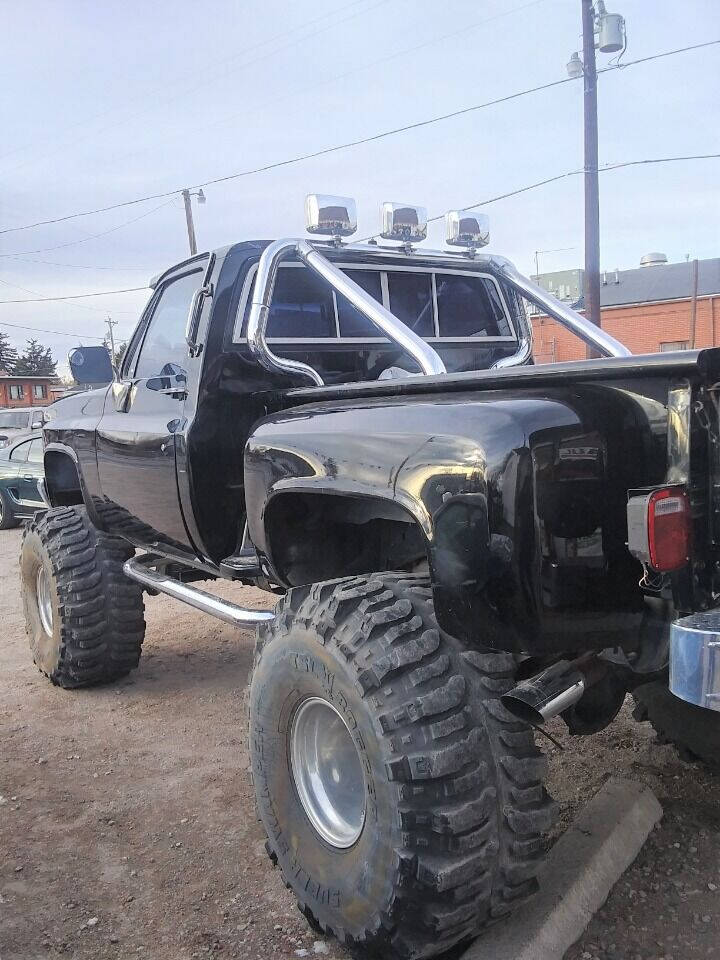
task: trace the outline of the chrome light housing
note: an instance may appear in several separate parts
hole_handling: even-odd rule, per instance
[[[407,243],[422,241],[427,237],[427,210],[423,207],[402,203],[384,202],[381,207],[382,230],[381,235],[383,239],[400,241]]]
[[[489,242],[489,220],[487,215],[461,210],[451,210],[446,215],[446,241],[448,245],[455,246],[473,247],[473,248],[486,246]]]
[[[352,235],[357,229],[357,217],[355,201],[351,198],[326,195],[308,194],[305,201],[306,229],[309,233],[339,237]]]

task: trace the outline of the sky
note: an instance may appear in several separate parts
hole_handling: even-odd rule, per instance
[[[569,55],[580,47],[580,0],[319,0],[312,4],[279,0],[122,0],[4,0],[0,81],[0,230],[172,190],[354,140],[564,78]],[[380,202],[390,200],[424,204],[432,217],[582,167],[582,81],[576,81],[374,142],[205,188],[207,204],[193,206],[200,250],[240,240],[303,235],[303,197],[312,191],[356,198],[361,238],[378,230]],[[127,339],[147,299],[148,278],[188,255],[183,204],[177,196],[0,236],[0,301],[142,287],[138,292],[71,301],[0,305],[0,326],[19,348],[32,335],[51,347],[63,371],[68,350],[103,336],[107,315],[117,321],[116,339]],[[602,74],[599,81],[600,164],[720,151],[720,45]],[[628,168],[600,175],[602,268],[633,268],[647,251],[663,251],[671,261],[720,256],[720,159]],[[508,256],[526,273],[535,273],[535,251],[541,272],[583,266],[583,177],[572,177],[489,205],[492,252]],[[625,16],[628,38],[627,61],[720,37],[720,4],[715,0],[606,0],[607,9]],[[427,246],[443,246],[442,224],[433,224]],[[37,333],[19,326],[44,328],[55,333]],[[612,58],[598,53],[599,68]]]

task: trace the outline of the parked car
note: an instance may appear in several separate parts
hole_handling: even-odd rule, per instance
[[[4,448],[0,449],[0,529],[7,529],[18,525],[21,520],[32,518],[36,511],[45,506],[41,486],[44,481],[43,450],[42,436],[23,435],[10,441]]]
[[[20,562],[27,631],[33,658],[53,683],[70,688],[118,679],[138,665],[144,633],[143,589],[166,594],[229,623],[259,629],[249,700],[249,750],[258,811],[268,837],[267,849],[314,929],[337,934],[346,945],[387,958],[428,958],[466,940],[522,904],[537,887],[553,813],[532,728],[559,714],[574,735],[594,733],[613,721],[628,691],[653,687],[659,696],[646,702],[649,718],[671,738],[711,761],[720,755],[720,349],[639,356],[523,276],[504,257],[482,254],[488,226],[469,211],[448,215],[448,242],[464,249],[423,250],[423,213],[404,204],[384,204],[383,244],[346,244],[354,220],[346,199],[308,197],[309,232],[331,238],[245,241],[177,263],[159,278],[111,386],[59,401],[56,419],[44,429],[48,511],[26,527]],[[534,365],[524,296],[602,355],[582,362]],[[213,577],[253,584],[280,595],[275,612],[241,606],[200,589],[195,582]],[[107,350],[96,353],[112,376]]]
[[[26,408],[16,408],[4,410],[0,410],[0,448],[4,447],[19,435],[32,431],[40,430],[51,417],[47,408],[37,407],[30,407]]]

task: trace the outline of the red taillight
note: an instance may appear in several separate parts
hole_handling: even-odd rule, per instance
[[[676,570],[686,565],[689,561],[691,521],[689,500],[685,493],[676,489],[663,489],[651,493],[648,505],[648,537],[650,566],[658,572],[667,572]]]

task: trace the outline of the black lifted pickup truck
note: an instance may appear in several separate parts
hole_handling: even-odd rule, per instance
[[[455,211],[447,217],[448,251],[418,249],[426,230],[420,207],[383,204],[383,244],[343,241],[355,229],[352,200],[313,196],[307,198],[308,231],[328,239],[243,242],[186,260],[161,275],[111,385],[63,400],[43,434],[48,507],[27,526],[20,559],[27,633],[35,662],[53,683],[70,689],[122,677],[138,665],[144,633],[143,590],[163,593],[240,627],[257,626],[256,660],[249,695],[249,747],[256,798],[270,853],[310,923],[349,945],[385,956],[430,957],[476,934],[534,892],[552,812],[533,728],[560,714],[572,734],[591,734],[613,721],[628,691],[634,691],[641,716],[693,754],[713,761],[720,751],[720,462],[719,430],[720,349],[638,357],[517,272],[507,260],[479,252],[488,239],[484,217]],[[526,299],[570,328],[601,356],[583,362],[534,366]],[[257,585],[279,596],[274,611],[249,609],[211,595],[195,584],[216,577]],[[98,347],[78,359],[97,363]]]

